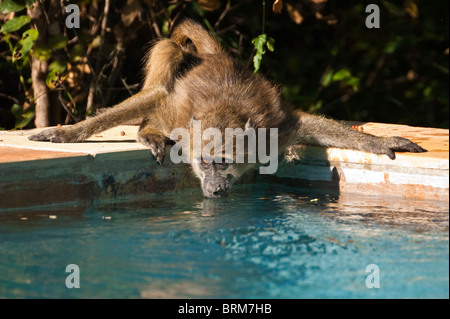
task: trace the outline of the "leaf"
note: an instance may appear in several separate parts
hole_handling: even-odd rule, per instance
[[[23,111],[21,106],[17,104],[14,104],[11,108],[11,112],[14,116],[16,119],[20,119],[22,115]]]
[[[431,96],[433,88],[432,86],[430,86],[426,87],[423,91],[423,96],[425,97],[427,97]]]
[[[63,48],[67,45],[68,41],[68,40],[64,35],[60,34],[53,36],[49,41],[49,46],[54,50],[62,49]]]
[[[83,46],[81,44],[77,44],[71,49],[70,54],[70,61],[75,62],[77,62],[81,60],[84,55],[85,55]]]
[[[58,81],[58,76],[57,72],[49,72],[46,77],[46,84],[48,88],[53,89],[56,87],[57,79]]]
[[[203,21],[205,25],[205,26],[210,32],[214,34],[214,29],[212,25],[210,23],[205,17],[203,20]]]
[[[394,53],[397,48],[399,44],[399,42],[397,38],[396,39],[391,41],[387,43],[385,48],[384,48],[383,52],[387,54],[390,54]]]
[[[16,17],[8,21],[1,27],[0,32],[7,33],[19,30],[22,27],[26,24],[30,22],[31,18],[29,16],[23,15],[22,16]]]
[[[23,106],[16,104],[14,104],[11,108],[11,112],[14,116],[16,118],[15,125],[14,129],[21,129],[27,126],[31,121],[34,117],[35,113],[33,107],[29,107],[24,113]]]
[[[71,94],[67,91],[65,91],[65,92],[68,97],[70,101],[73,105],[75,110],[76,110],[77,106],[75,101]]]
[[[316,112],[321,109],[321,108],[323,105],[323,100],[319,100],[311,106],[310,109],[311,112]]]
[[[412,17],[410,18],[418,18],[419,14],[419,10],[417,5],[415,1],[411,0],[407,0],[406,2],[405,0],[405,9],[407,13]]]
[[[256,50],[256,51],[255,55],[253,59],[254,65],[254,73],[257,73],[259,71],[262,59],[263,56],[266,52],[265,48],[272,52],[274,51],[274,44],[275,40],[271,37],[267,37],[267,34],[261,34],[253,39],[252,42]]]
[[[274,2],[272,8],[273,12],[277,13],[281,13],[283,8],[283,4],[282,0],[277,0],[275,1]]]
[[[16,120],[15,125],[15,129],[21,129],[25,127],[34,119],[35,113],[34,111],[30,111],[26,112],[21,115],[21,119]]]
[[[393,3],[383,0],[382,1],[383,4],[389,12],[397,16],[403,16],[405,15],[405,11],[403,8],[393,4]]]
[[[92,41],[89,46],[92,49],[94,49],[99,47],[101,42],[101,36],[99,35],[95,37]]]
[[[216,10],[221,7],[221,2],[218,0],[198,0],[198,3],[201,8],[206,11],[212,11]]]
[[[48,68],[49,72],[53,72],[54,71],[60,73],[64,72],[66,69],[66,63],[60,60],[55,60],[50,64]]]
[[[65,71],[67,67],[65,61],[56,60],[50,64],[48,68],[49,72],[47,75],[46,79],[46,83],[49,88],[52,89],[56,88],[60,79],[60,74]]]
[[[349,70],[347,69],[342,69],[338,71],[332,76],[332,80],[335,81],[341,81],[349,77],[351,77],[351,74]]]
[[[33,48],[33,55],[38,59],[42,61],[47,61],[51,56],[52,52],[50,48],[45,44],[36,44]]]
[[[323,75],[321,80],[320,82],[323,87],[327,87],[331,83],[333,75],[333,71],[334,70],[330,69]]]
[[[298,9],[297,9],[293,6],[291,4],[287,3],[286,6],[287,11],[289,15],[289,16],[294,23],[298,24],[298,25],[302,23],[303,19],[303,17]]]
[[[169,32],[169,21],[167,20],[163,22],[161,30],[163,36],[166,37],[168,36]]]
[[[332,47],[330,51],[331,56],[333,56],[333,57],[338,55],[339,51],[339,47],[336,45]]]
[[[265,53],[265,51],[264,46],[267,41],[267,35],[265,34],[261,34],[252,40],[252,44],[253,44],[256,50],[256,53],[253,59],[254,69],[255,74],[259,71],[262,59],[262,57]]]
[[[5,14],[8,13],[13,12],[17,12],[24,9],[26,7],[23,1],[11,0],[2,0],[0,3],[0,12]]]
[[[352,76],[353,77],[348,78],[344,83],[352,87],[353,91],[357,92],[359,89],[360,83],[360,79],[356,77]]]
[[[257,51],[257,53],[261,53],[263,54],[265,53],[263,48],[265,43],[267,42],[267,35],[265,34],[261,34],[252,40],[252,43]]]
[[[270,52],[274,52],[274,46],[275,40],[273,38],[269,37],[268,38],[266,44],[267,48]]]
[[[340,70],[333,74],[332,79],[331,77],[332,82],[341,82],[351,87],[354,91],[358,91],[360,84],[360,79],[357,77],[353,76],[349,70],[345,68]]]
[[[30,51],[34,44],[38,36],[38,30],[34,29],[29,29],[22,34],[22,37],[18,42],[15,47],[13,51],[13,55],[12,60],[14,62],[24,57]]]
[[[254,69],[254,73],[257,73],[259,71],[262,59],[262,54],[255,54],[254,58],[253,59]]]

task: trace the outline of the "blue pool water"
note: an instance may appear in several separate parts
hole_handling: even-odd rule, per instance
[[[274,185],[249,185],[235,188],[231,196],[224,199],[203,199],[199,189],[122,201],[93,203],[85,207],[69,204],[24,211],[0,212],[0,298],[449,298],[449,258],[448,203],[381,199],[360,196],[352,197],[335,194],[314,192]],[[72,274],[65,271],[68,264],[78,264],[80,288],[66,288],[66,277]],[[367,288],[366,278],[377,274],[372,271],[366,272],[366,267],[374,263],[379,269],[379,288]]]

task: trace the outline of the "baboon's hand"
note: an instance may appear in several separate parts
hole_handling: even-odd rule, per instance
[[[36,141],[49,141],[55,143],[67,143],[76,142],[76,135],[72,134],[69,134],[69,132],[67,128],[50,128],[52,129],[47,129],[37,134],[28,137],[29,140]]]
[[[156,159],[156,161],[161,165],[163,161],[165,156],[166,149],[166,145],[168,141],[167,137],[156,135],[150,135],[148,134],[144,136],[140,135],[139,134],[137,140],[141,143],[149,147],[152,154]]]
[[[383,144],[387,150],[383,153],[386,154],[391,160],[395,159],[395,155],[394,151],[407,152],[417,153],[421,152],[425,152],[427,151],[417,144],[413,142],[408,139],[401,137],[396,136],[392,137],[384,137],[383,140]]]

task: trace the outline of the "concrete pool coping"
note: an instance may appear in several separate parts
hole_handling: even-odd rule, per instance
[[[158,165],[147,148],[134,140],[138,130],[138,126],[119,126],[92,137],[88,141],[80,143],[57,144],[29,141],[28,136],[43,130],[39,129],[16,131],[0,131],[0,210],[4,210],[50,204],[112,198],[170,191],[188,188],[199,188],[199,182],[194,178],[186,165],[171,164],[168,155],[163,165]],[[396,160],[391,160],[387,157],[356,151],[333,148],[328,149],[308,146],[293,146],[279,164],[277,173],[273,175],[261,175],[251,172],[243,178],[243,183],[260,182],[273,182],[302,187],[333,189],[343,194],[347,193],[398,198],[449,201],[449,130],[378,123],[347,123],[351,125],[361,125],[365,132],[381,136],[402,136],[412,140],[429,151],[425,153],[396,153]]]

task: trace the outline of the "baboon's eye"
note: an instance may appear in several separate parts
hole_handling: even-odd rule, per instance
[[[191,39],[189,37],[185,42],[183,46],[185,49],[193,52],[197,52],[197,49],[195,45]]]
[[[216,167],[220,169],[225,170],[228,166],[229,164],[224,161],[220,163],[216,163]]]
[[[201,163],[200,163],[202,168],[204,169],[208,169],[211,165],[211,162],[207,161],[208,160],[201,159]]]

